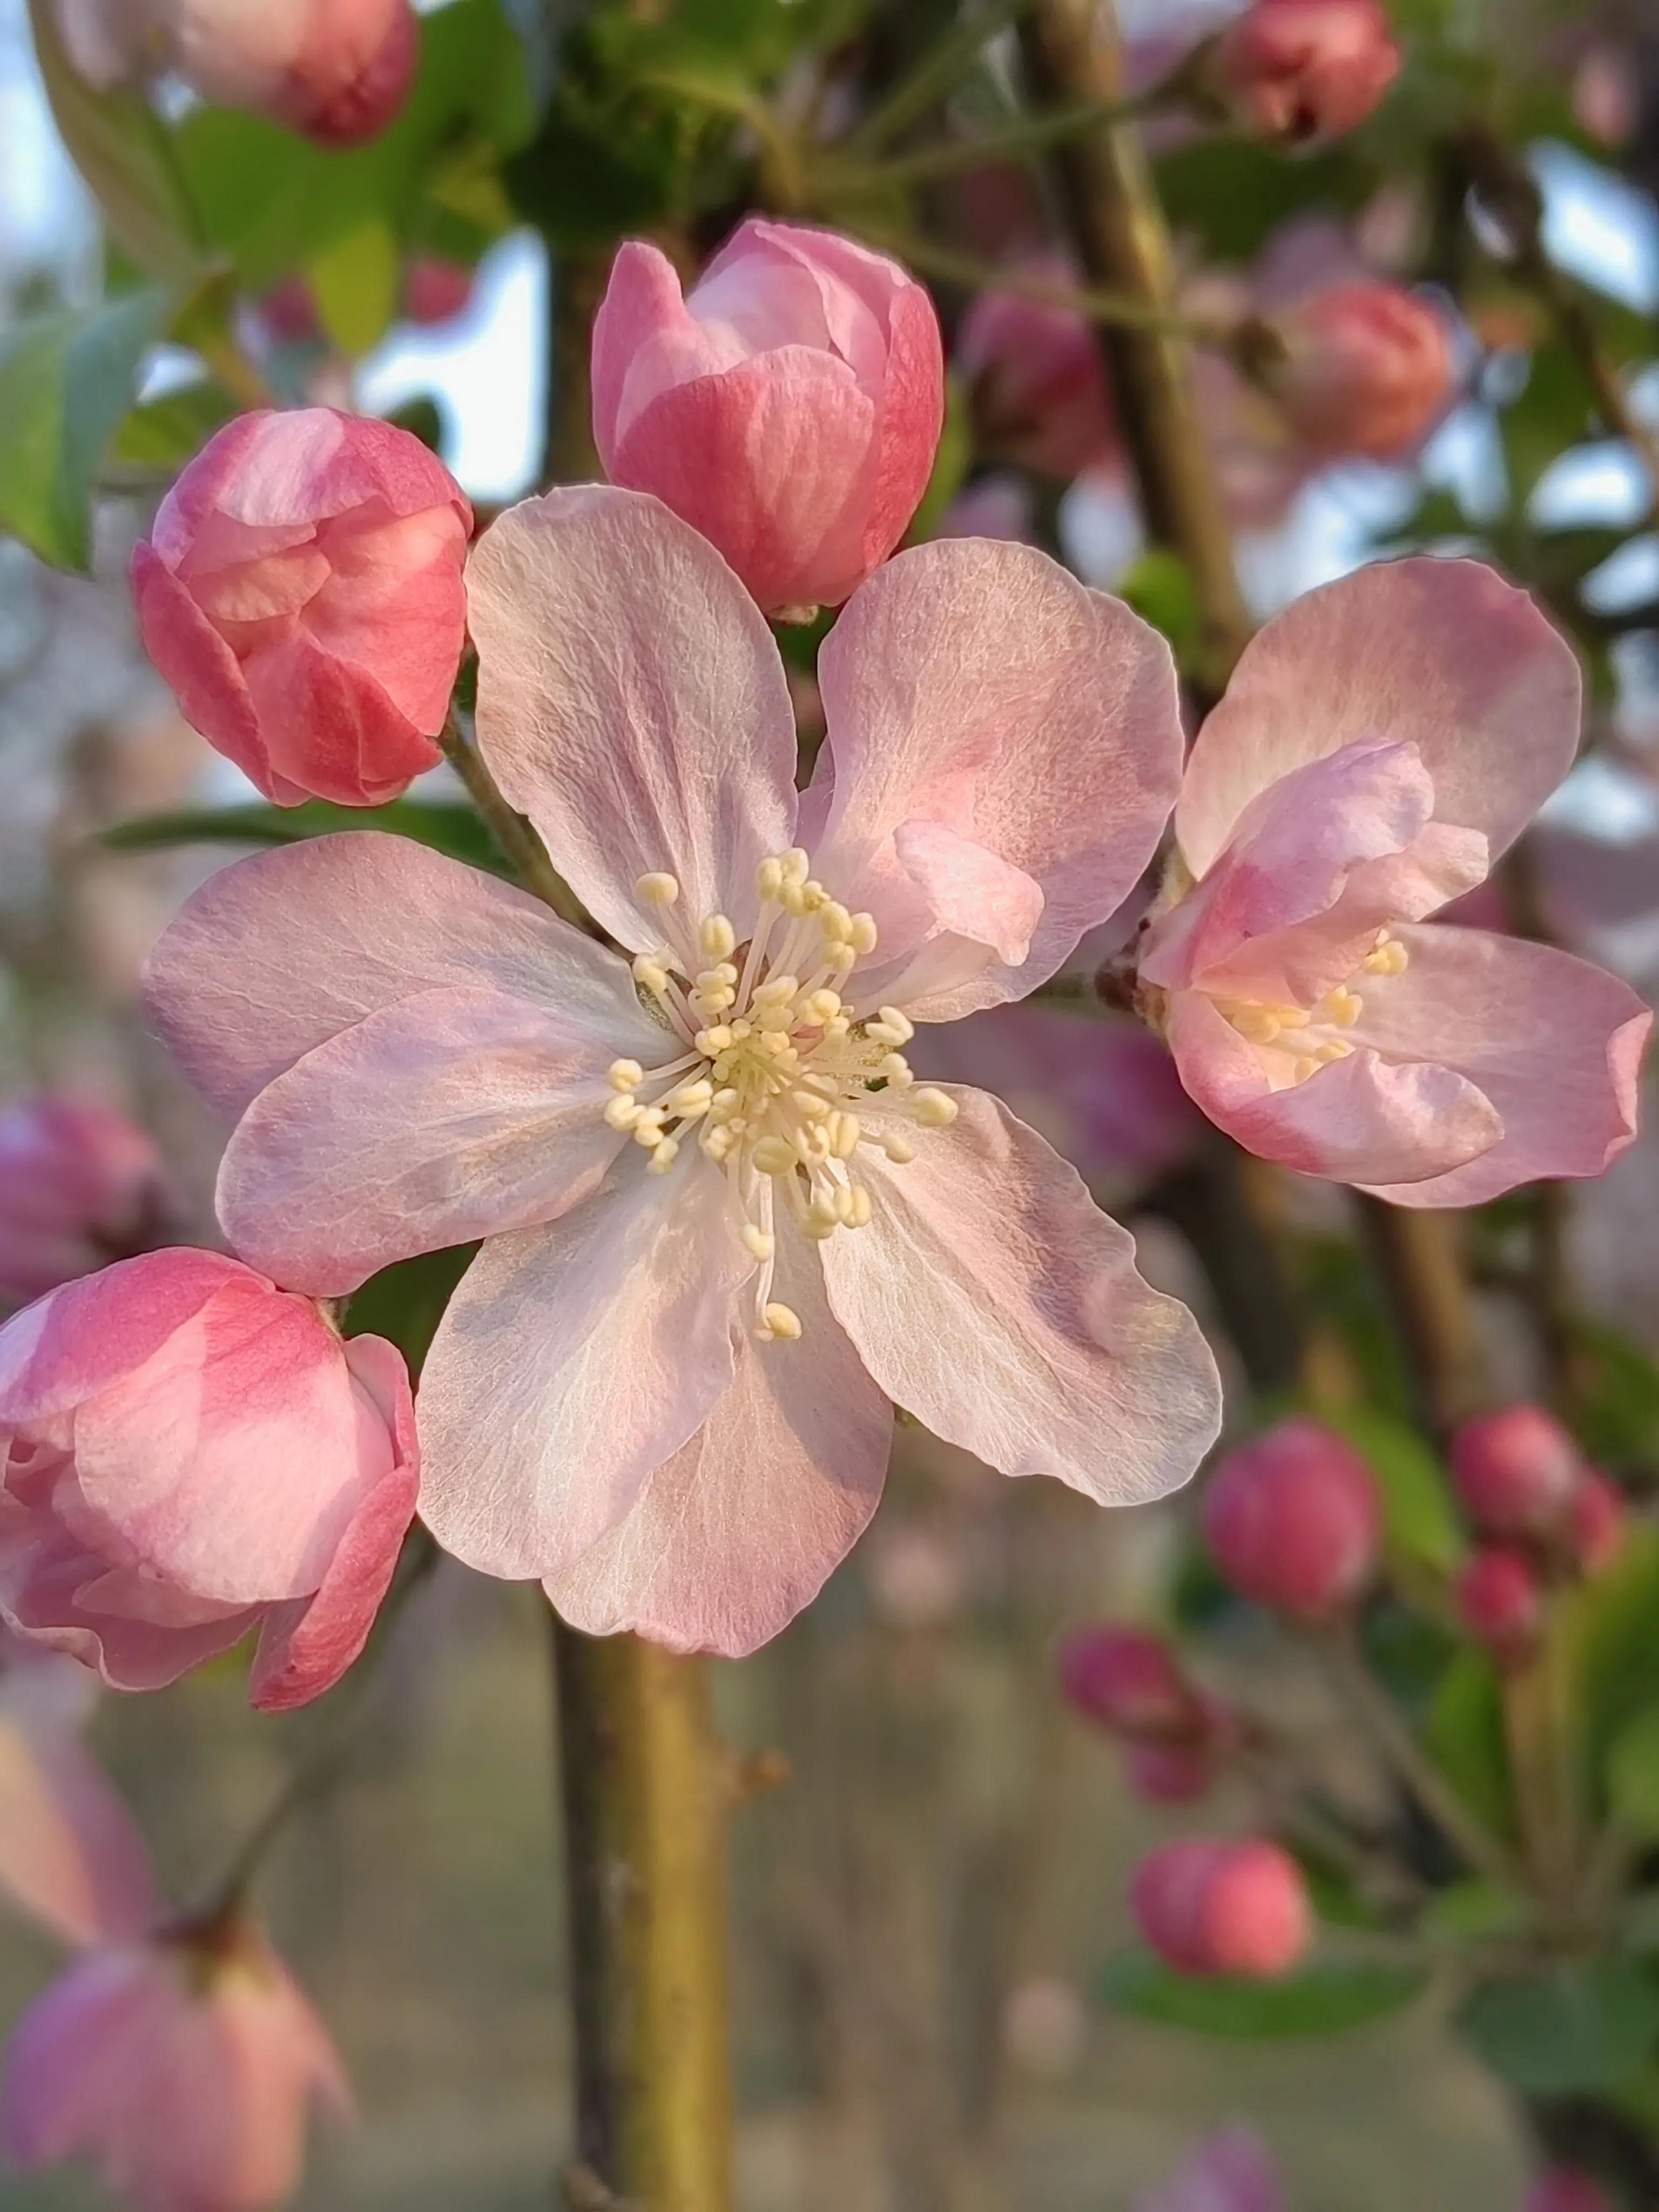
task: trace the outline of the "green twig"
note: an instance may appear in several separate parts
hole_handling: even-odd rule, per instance
[[[511,807],[500,790],[477,747],[463,736],[452,714],[440,735],[439,744],[524,886],[575,927],[587,928],[590,920],[573,892],[554,869],[538,836],[526,818]]]

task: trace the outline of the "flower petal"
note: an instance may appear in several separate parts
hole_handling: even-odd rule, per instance
[[[194,1085],[220,1111],[233,1115],[307,1053],[377,1010],[433,989],[480,987],[557,1014],[566,1025],[581,1024],[617,1058],[648,1050],[662,1034],[640,1010],[626,965],[523,892],[400,836],[356,831],[305,842],[251,857],[216,873],[187,904],[150,955],[145,982],[149,1015]]]
[[[161,1909],[147,1851],[125,1803],[77,1738],[65,1729],[31,1729],[7,1712],[0,1715],[0,1885],[55,1933],[76,1946],[121,1941],[140,1935],[154,1923]]]
[[[859,1158],[875,1206],[870,1226],[830,1237],[823,1249],[830,1302],[876,1382],[939,1435],[1012,1475],[1048,1474],[1107,1504],[1146,1502],[1187,1481],[1218,1429],[1221,1396],[1213,1362],[1192,1316],[1176,1301],[1152,1291],[1133,1268],[1133,1239],[1094,1206],[1076,1171],[992,1097],[964,1089],[951,1092],[961,1110],[949,1128],[922,1133],[910,1163],[892,1167],[872,1151]]]
[[[647,1474],[678,1451],[701,1426],[732,1376],[730,1296],[753,1266],[729,1225],[726,1176],[694,1152],[661,1178],[649,1174],[638,1147],[630,1147],[598,1194],[553,1223],[489,1239],[452,1298],[426,1362],[417,1410],[423,1455],[420,1514],[441,1546],[470,1565],[511,1579],[557,1575],[589,1549],[629,1511]]]
[[[858,590],[823,646],[818,670],[830,732],[814,781],[815,813],[827,813],[817,868],[835,896],[884,920],[896,878],[910,902],[915,890],[893,854],[893,835],[907,822],[941,823],[1035,880],[1044,900],[1027,956],[1017,964],[1000,963],[918,1011],[935,1020],[1024,995],[1057,969],[1084,933],[1116,908],[1152,855],[1178,787],[1182,743],[1172,663],[1166,643],[1122,605],[1089,591],[1032,547],[965,539],[933,543],[898,554]]]
[[[773,1638],[809,1602],[866,1526],[881,1494],[891,1442],[892,1409],[829,1309],[817,1255],[787,1238],[780,1250],[776,1291],[804,1322],[799,1342],[760,1341],[741,1316],[733,1323],[733,1381],[693,1439],[650,1474],[628,1516],[574,1565],[545,1583],[550,1600],[570,1624],[594,1635],[631,1630],[672,1649],[742,1656]]]
[[[1574,653],[1528,598],[1480,562],[1423,556],[1373,565],[1303,596],[1268,623],[1246,649],[1222,702],[1207,719],[1194,746],[1176,818],[1180,849],[1195,876],[1209,870],[1250,800],[1290,771],[1350,744],[1389,739],[1415,744],[1434,782],[1436,820],[1485,833],[1493,858],[1511,842],[1571,766],[1579,735],[1581,681]]]
[[[477,720],[480,744],[505,793],[541,830],[556,864],[605,927],[635,951],[662,942],[665,914],[635,897],[641,876],[666,871],[678,878],[681,950],[694,954],[697,921],[723,910],[744,937],[756,915],[755,871],[761,860],[793,842],[796,732],[782,662],[760,611],[712,545],[653,498],[606,486],[562,489],[510,509],[478,541],[468,570],[471,623],[480,655]]]
[[[1401,1205],[1477,1205],[1524,1182],[1597,1175],[1629,1144],[1636,1133],[1640,1063],[1653,1017],[1641,1000],[1620,980],[1556,948],[1471,929],[1417,925],[1397,932],[1410,957],[1405,975],[1368,981],[1360,1018],[1352,1033],[1387,1053],[1438,1059],[1460,1069],[1491,1098],[1502,1120],[1502,1139],[1478,1158],[1444,1175],[1397,1185],[1384,1173],[1365,1178],[1376,1194]]]
[[[1351,1183],[1383,1178],[1403,1182],[1440,1176],[1493,1148],[1503,1133],[1499,1111],[1476,1085],[1444,1065],[1412,1061],[1403,1066],[1361,1048],[1285,1089],[1273,1089],[1260,1050],[1243,1038],[1202,993],[1182,992],[1170,1000],[1167,1036],[1185,1088],[1210,1119],[1247,1150],[1297,1172]]]

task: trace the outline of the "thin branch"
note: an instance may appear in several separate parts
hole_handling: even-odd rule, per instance
[[[532,827],[505,799],[477,748],[463,736],[452,714],[438,740],[503,853],[513,865],[524,886],[575,927],[586,928],[590,919],[571,890],[556,872]]]
[[[848,155],[872,156],[898,137],[951,90],[972,67],[988,44],[1021,15],[1029,0],[994,0],[994,3],[956,26],[848,136],[843,144]]]
[[[820,177],[844,191],[883,189],[932,181],[989,161],[1042,152],[1069,139],[1145,113],[1152,100],[1147,94],[1112,103],[1088,100],[1045,114],[1018,118],[978,137],[948,141],[871,164],[824,163]]]
[[[1132,294],[1071,284],[986,262],[907,231],[875,225],[860,219],[858,227],[869,241],[934,277],[972,289],[993,289],[1071,312],[1094,324],[1142,332],[1155,332],[1212,344],[1226,336],[1219,325],[1200,323],[1166,307],[1152,306]]]

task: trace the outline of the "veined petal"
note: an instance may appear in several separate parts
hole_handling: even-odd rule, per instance
[[[1220,1390],[1212,1359],[1191,1315],[1176,1301],[1153,1291],[1134,1270],[1133,1238],[1095,1206],[1077,1172],[993,1098],[972,1090],[955,1090],[959,1115],[948,1129],[927,1131],[905,1166],[860,1154],[860,1170],[875,1204],[869,1227],[829,1239],[823,1257],[830,1304],[876,1382],[935,1432],[1012,1475],[1048,1474],[1105,1504],[1142,1503],[1188,1480],[1220,1425]]]
[[[420,1514],[443,1547],[481,1571],[521,1580],[561,1574],[629,1512],[647,1474],[677,1452],[701,1426],[732,1379],[731,1294],[753,1266],[729,1225],[726,1177],[694,1151],[664,1177],[650,1175],[638,1147],[630,1147],[599,1193],[553,1223],[489,1239],[451,1301],[426,1362],[417,1410],[422,1457]]]
[[[700,917],[720,910],[746,936],[757,908],[753,877],[760,860],[793,843],[796,731],[781,660],[760,611],[713,546],[653,497],[605,486],[560,489],[508,510],[479,540],[468,569],[471,623],[479,654],[478,740],[504,793],[541,830],[556,864],[603,925],[635,951],[653,948],[677,921],[689,957]],[[635,896],[640,877],[665,871],[678,878],[682,900],[668,918]]]
[[[750,1328],[733,1328],[733,1380],[694,1438],[649,1474],[629,1515],[563,1573],[546,1582],[548,1597],[568,1621],[593,1635],[631,1630],[672,1649],[742,1656],[775,1636],[810,1601],[867,1525],[881,1493],[891,1444],[892,1408],[829,1309],[817,1255],[789,1238],[780,1249],[776,1289],[804,1323],[799,1341],[760,1340]]]
[[[615,1057],[635,1055],[662,1035],[640,1010],[626,964],[523,892],[399,836],[352,831],[270,850],[219,872],[190,901],[152,952],[144,979],[149,1014],[193,1085],[220,1111],[233,1115],[309,1051],[381,1008],[432,989],[482,988],[556,1013],[567,1025],[582,1024]]]
[[[219,1216],[236,1250],[283,1285],[319,1296],[342,1296],[391,1261],[552,1218],[595,1190],[625,1140],[604,1121],[611,1044],[543,1009],[482,989],[432,990],[380,1010],[313,1050],[260,1093],[234,1132],[217,1178]],[[670,1039],[657,1031],[658,1057],[670,1055]]]

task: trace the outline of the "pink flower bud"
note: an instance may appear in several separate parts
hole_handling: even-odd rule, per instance
[[[22,2016],[9,2048],[0,2129],[8,2156],[30,2172],[82,2156],[97,2165],[111,2188],[149,2212],[261,2212],[288,2199],[301,2179],[307,2112],[313,2100],[348,2115],[350,2094],[327,2031],[269,1945],[251,1928],[240,1923],[91,1950],[77,1960]]]
[[[1206,1738],[1192,1743],[1129,1741],[1123,1747],[1123,1772],[1133,1794],[1146,1802],[1155,1804],[1186,1804],[1196,1802],[1209,1794],[1217,1779],[1218,1760],[1215,1747]]]
[[[1568,1516],[1569,1539],[1573,1557],[1581,1571],[1590,1577],[1600,1573],[1612,1565],[1622,1550],[1627,1528],[1624,1498],[1619,1488],[1599,1471],[1586,1469],[1573,1493]]]
[[[1179,1741],[1202,1733],[1206,1719],[1202,1704],[1164,1639],[1152,1632],[1126,1626],[1098,1626],[1080,1630],[1066,1638],[1059,1653],[1058,1669],[1062,1692],[1079,1711],[1115,1732],[1133,1738]]]
[[[743,224],[684,300],[674,268],[655,246],[635,240],[621,246],[592,331],[594,440],[612,483],[655,495],[711,541],[769,613],[839,604],[896,545],[929,481],[943,420],[943,363],[938,322],[927,291],[894,263],[828,231],[752,218]]]
[[[957,346],[957,367],[971,387],[977,439],[987,453],[1064,481],[1109,462],[1121,448],[1096,332],[1083,317],[1072,310],[1018,293],[992,290],[976,297],[963,322]],[[1072,277],[1065,264],[1033,264],[1030,272],[1064,284]]]
[[[464,565],[471,510],[453,478],[416,437],[385,423],[320,409],[243,416],[217,434],[175,483],[132,559],[132,582],[144,645],[194,726],[280,805],[313,796],[350,805],[382,804],[441,757],[432,739],[443,726],[465,640]]]
[[[1286,351],[1267,378],[1297,435],[1312,452],[1332,456],[1356,454],[1386,462],[1415,451],[1436,424],[1453,398],[1457,374],[1445,316],[1420,295],[1393,283],[1361,282],[1322,290],[1285,313],[1278,326]]]
[[[151,1139],[124,1115],[100,1105],[50,1093],[18,1102],[0,1116],[0,1298],[20,1304],[159,1240],[164,1204],[161,1158]]]
[[[1528,2194],[1523,2212],[1615,2212],[1614,2201],[1598,2182],[1584,2173],[1558,2167],[1540,2176]]]
[[[1360,1595],[1374,1572],[1381,1534],[1381,1513],[1375,1480],[1364,1462],[1342,1438],[1310,1420],[1287,1420],[1224,1459],[1211,1479],[1202,1506],[1202,1532],[1219,1571],[1231,1586],[1257,1602],[1311,1619],[1336,1611]]]
[[[1505,1666],[1523,1665],[1535,1649],[1542,1621],[1542,1595],[1535,1571],[1523,1553],[1506,1547],[1492,1545],[1480,1549],[1457,1576],[1454,1594],[1457,1613],[1466,1629]]]
[[[1480,1532],[1498,1536],[1534,1537],[1549,1534],[1563,1526],[1581,1480],[1583,1462],[1573,1438],[1555,1418],[1539,1407],[1522,1402],[1463,1423],[1453,1437],[1450,1456],[1454,1485],[1465,1512]]]
[[[357,1656],[389,1582],[413,1511],[418,1463],[408,1375],[400,1352],[378,1337],[343,1341],[311,1300],[282,1291],[243,1263],[214,1252],[169,1249],[122,1262],[52,1292],[0,1328],[0,1614],[21,1634],[79,1657],[117,1688],[158,1688],[258,1629],[252,1700],[268,1711],[304,1703],[331,1686]]]
[[[1223,99],[1244,126],[1265,136],[1299,145],[1337,137],[1356,127],[1373,112],[1397,74],[1401,58],[1379,0],[1257,0],[1218,36],[1212,58],[1213,77]]]
[[[1305,1954],[1313,1939],[1312,1917],[1304,1878],[1295,1861],[1277,1844],[1260,1838],[1241,1842],[1186,1839],[1166,1846],[1144,1859],[1134,1875],[1132,1897],[1133,1912],[1145,1939],[1166,1963],[1182,1973],[1275,1978],[1290,1972]]]
[[[428,254],[412,260],[404,280],[404,309],[410,320],[421,326],[443,325],[463,313],[470,303],[474,289],[475,271],[465,263]]]
[[[250,108],[325,144],[349,145],[374,137],[395,118],[409,98],[419,62],[419,32],[409,0],[148,0],[170,29],[173,64],[203,96],[219,103]]]
[[[272,345],[295,345],[315,343],[322,337],[322,329],[314,295],[308,283],[297,274],[286,278],[261,297],[254,313],[266,340]]]

